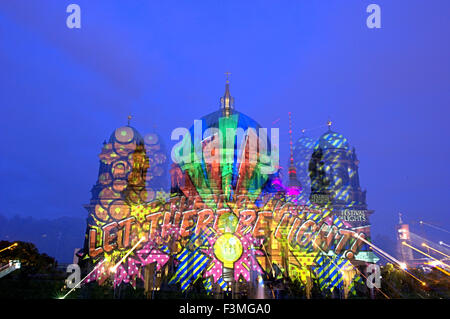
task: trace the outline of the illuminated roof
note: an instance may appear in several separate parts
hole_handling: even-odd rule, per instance
[[[321,136],[320,137],[317,141],[314,148],[316,149],[320,147],[322,150],[331,149],[338,149],[349,150],[350,148],[348,141],[342,134],[329,130]]]
[[[259,134],[258,130],[261,126],[254,120],[248,116],[244,114],[234,110],[230,117],[234,118],[237,122],[237,127],[241,128],[246,129],[250,127],[256,129]],[[207,128],[214,127],[219,128],[219,119],[224,117],[221,110],[211,113],[201,118],[202,122],[203,130]]]
[[[143,145],[144,144],[144,140],[140,133],[134,128],[130,126],[124,126],[116,129],[111,135],[109,141],[109,143],[113,143],[126,144],[133,143],[133,142],[139,145]]]
[[[314,147],[314,141],[312,138],[305,136],[301,136],[296,142],[294,146],[294,150],[312,150]]]

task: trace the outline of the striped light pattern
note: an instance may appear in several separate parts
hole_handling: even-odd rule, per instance
[[[169,282],[169,284],[174,284],[179,283],[183,292],[188,289],[191,283],[193,283],[199,278],[200,278],[203,271],[207,265],[209,260],[209,257],[201,252],[201,246],[206,245],[208,242],[207,237],[201,234],[197,235],[193,234],[191,237],[188,244],[183,249],[176,257],[179,262],[176,272],[172,278]],[[195,244],[197,239],[201,239],[201,245],[199,246]]]
[[[318,279],[320,286],[322,290],[328,290],[332,293],[334,289],[342,289],[344,284],[344,272],[353,268],[353,265],[346,259],[335,255],[331,257],[323,254],[318,257],[316,261],[317,267],[313,267]],[[354,287],[355,281],[359,281],[362,279],[360,277],[355,275],[352,281],[351,279],[349,288],[354,294]]]

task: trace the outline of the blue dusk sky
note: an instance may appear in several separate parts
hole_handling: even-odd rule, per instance
[[[326,131],[325,123],[330,117],[335,131],[342,133],[356,149],[360,163],[359,174],[362,188],[367,190],[367,204],[375,212],[371,219],[373,236],[394,236],[399,211],[414,226],[420,219],[449,230],[450,158],[450,0],[350,0],[236,1],[232,0],[184,1],[101,1],[83,0],[27,1],[11,0],[0,2],[0,94],[2,141],[0,161],[0,214],[7,217],[20,216],[52,219],[64,216],[85,218],[88,212],[81,206],[90,200],[90,189],[96,180],[102,143],[118,127],[126,124],[128,113],[133,115],[132,123],[143,135],[156,129],[171,149],[170,133],[175,127],[190,127],[195,119],[218,109],[220,96],[224,93],[225,71],[231,72],[231,93],[235,98],[236,109],[250,116],[263,126],[280,128],[281,164],[286,165],[288,158],[288,112],[292,112],[294,137],[299,138],[304,127],[313,138]],[[382,29],[368,29],[366,8],[372,2],[381,6]],[[71,2],[81,6],[81,29],[68,29],[66,8]]]

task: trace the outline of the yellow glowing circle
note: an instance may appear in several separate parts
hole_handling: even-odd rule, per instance
[[[239,259],[242,254],[243,249],[242,244],[238,237],[230,233],[226,233],[218,238],[214,244],[214,252],[217,258],[223,263],[225,267],[229,268],[233,268],[233,263]]]

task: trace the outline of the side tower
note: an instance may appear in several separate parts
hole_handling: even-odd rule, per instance
[[[355,147],[351,148],[347,139],[341,134],[331,130],[331,121],[328,121],[328,131],[321,136],[317,141],[315,145],[310,164],[311,188],[311,202],[318,199],[313,197],[321,194],[320,202],[323,203],[329,201],[334,212],[338,216],[344,221],[349,223],[353,227],[369,226],[369,216],[374,212],[367,209],[366,196],[366,191],[361,189],[358,170],[359,162],[357,157]]]
[[[89,230],[93,228],[99,228],[109,223],[121,221],[131,215],[131,206],[141,204],[146,202],[151,195],[146,188],[147,173],[149,166],[149,160],[146,153],[144,140],[139,132],[134,128],[128,125],[116,129],[111,135],[108,141],[103,143],[102,151],[99,155],[100,160],[98,178],[91,190],[91,199],[89,203],[84,206],[88,212],[87,225],[87,229],[83,253],[88,255],[93,259],[100,253],[100,249],[95,249],[97,238],[91,238]]]

